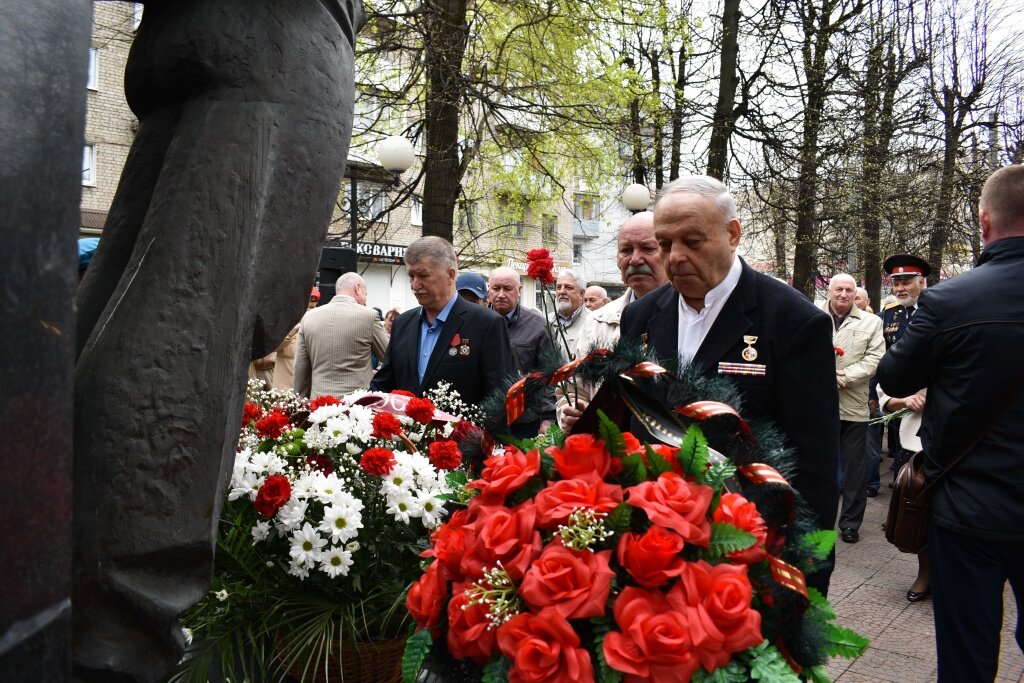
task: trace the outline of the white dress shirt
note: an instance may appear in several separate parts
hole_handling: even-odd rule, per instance
[[[682,363],[686,364],[692,360],[737,284],[742,270],[741,260],[734,255],[732,266],[724,279],[704,296],[704,308],[699,312],[688,305],[682,295],[678,296],[679,307],[678,352]]]

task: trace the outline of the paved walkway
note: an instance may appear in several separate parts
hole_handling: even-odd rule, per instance
[[[827,668],[835,683],[931,683],[936,681],[936,658],[931,598],[915,604],[908,602],[904,596],[917,574],[917,556],[901,553],[886,542],[882,528],[889,501],[891,475],[886,474],[887,460],[883,463],[883,485],[878,497],[867,500],[867,509],[858,544],[837,543],[837,566],[831,581],[829,598],[837,614],[837,623],[853,629],[871,640],[871,644],[858,660],[834,659]],[[1017,614],[1012,591],[1007,587],[1004,599],[1004,621],[998,683],[1024,683],[1024,658],[1013,637]]]

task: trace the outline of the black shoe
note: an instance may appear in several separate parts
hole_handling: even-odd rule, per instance
[[[849,543],[855,543],[859,541],[859,534],[857,530],[851,528],[841,529],[841,537],[844,542]]]
[[[916,592],[908,590],[906,594],[906,599],[910,602],[914,603],[922,601],[931,596],[932,591],[930,587],[921,592]]]
[[[878,493],[878,489],[867,488],[865,492],[866,496],[870,498],[872,498],[877,497]]]

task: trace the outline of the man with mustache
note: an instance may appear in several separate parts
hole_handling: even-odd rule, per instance
[[[773,421],[795,453],[797,472],[789,480],[810,507],[820,528],[829,530],[835,527],[838,497],[839,408],[830,317],[789,286],[751,269],[736,253],[742,232],[733,197],[723,183],[706,175],[680,178],[662,188],[654,206],[654,235],[670,282],[625,308],[621,320],[621,335],[641,339],[658,358],[671,367],[693,362],[705,375],[729,376],[742,394],[742,416],[747,420]],[[826,594],[834,555],[821,570],[807,577],[808,584]]]
[[[555,282],[555,296],[556,310],[551,320],[557,327],[557,334],[556,341],[564,355],[568,357],[573,354],[580,331],[590,312],[583,304],[583,298],[586,287],[586,282],[571,270],[565,269],[560,272]]]
[[[482,306],[471,303],[458,295],[456,290],[457,266],[456,252],[450,242],[435,236],[425,236],[414,241],[407,249],[404,257],[411,288],[420,306],[400,314],[393,324],[391,339],[382,363],[370,385],[371,390],[382,391],[405,390],[421,395],[441,381],[447,381],[466,403],[477,404],[493,390],[502,387],[505,379],[514,370],[507,325],[500,315]]]
[[[623,282],[628,289],[621,297],[597,310],[588,319],[580,332],[575,349],[576,356],[590,352],[594,348],[613,348],[619,338],[619,326],[622,313],[627,305],[666,283],[667,278],[654,235],[653,214],[647,210],[631,216],[620,228],[617,239],[617,262]],[[591,399],[597,388],[577,382],[575,406],[570,404],[566,397],[560,396],[557,404],[559,425],[566,434],[570,432]]]

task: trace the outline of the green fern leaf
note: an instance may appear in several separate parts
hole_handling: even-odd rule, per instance
[[[723,557],[730,553],[746,549],[756,544],[756,537],[752,534],[742,530],[731,524],[720,522],[711,522],[711,537],[707,554],[709,558]]]
[[[736,474],[737,468],[731,461],[726,460],[720,462],[712,463],[708,468],[704,482],[708,486],[717,492],[723,489],[725,482]]]
[[[835,545],[838,535],[835,530],[819,530],[806,534],[802,537],[802,541],[808,546],[808,550],[813,554],[816,559],[823,560],[828,557]]]
[[[804,668],[803,673],[808,683],[831,683],[831,679],[828,674],[824,666],[817,666]]]
[[[699,483],[704,483],[707,475],[708,459],[708,443],[699,424],[693,422],[687,430],[677,454],[677,458],[685,471]]]
[[[484,669],[480,683],[507,683],[510,666],[510,661],[503,656],[498,659],[490,662]]]
[[[632,453],[622,459],[623,470],[620,476],[623,485],[628,487],[636,485],[647,480],[647,471],[642,458],[638,453]]]
[[[827,652],[830,656],[836,656],[851,659],[857,658],[863,653],[870,641],[866,638],[847,628],[830,623],[825,625],[825,636]]]
[[[665,457],[654,451],[648,443],[644,445],[647,458],[648,469],[655,478],[659,476],[663,473],[671,471],[671,463]]]
[[[692,679],[692,683],[747,683],[750,679],[750,673],[747,667],[734,659],[724,666],[718,668],[714,671],[709,673],[702,668],[698,669],[695,673]]]
[[[604,442],[606,447],[613,457],[624,458],[627,454],[625,443],[621,431],[615,423],[602,411],[598,410],[599,426],[599,436]]]
[[[402,659],[402,677],[403,683],[415,683],[424,661],[431,648],[433,641],[429,629],[423,629],[410,636],[407,640]]]
[[[765,641],[743,654],[751,657],[749,664],[751,678],[766,683],[800,683],[800,677],[790,667],[786,660],[775,646]]]
[[[612,531],[617,534],[622,534],[629,531],[633,507],[625,503],[620,503],[606,518],[605,522]]]
[[[621,683],[622,679],[622,673],[608,666],[603,650],[603,641],[605,636],[611,628],[612,624],[606,619],[593,619],[591,622],[592,626],[594,653],[598,663],[598,667],[596,672],[596,683]]]

